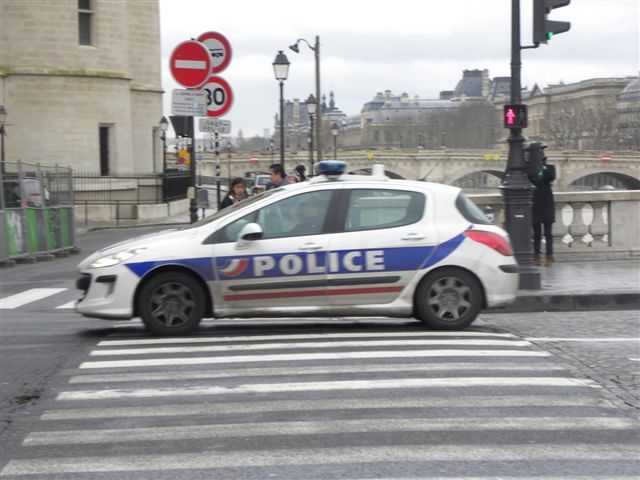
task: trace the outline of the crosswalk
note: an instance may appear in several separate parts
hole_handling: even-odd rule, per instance
[[[10,310],[23,308],[27,308],[33,305],[37,305],[45,300],[49,301],[53,299],[54,305],[47,303],[46,306],[51,308],[65,310],[74,308],[75,304],[75,300],[69,301],[69,297],[77,299],[79,296],[79,291],[74,289],[62,288],[31,288],[16,294],[5,296],[0,299],[0,310]]]
[[[253,334],[208,333],[185,338],[149,338],[118,331],[98,343],[74,369],[65,371],[59,387],[45,402],[42,413],[23,436],[21,446],[0,471],[0,478],[93,479],[257,479],[280,478],[311,479],[474,478],[633,478],[640,473],[637,420],[608,409],[593,381],[575,376],[555,363],[551,354],[514,335],[489,331],[433,332],[404,327],[400,329],[327,327],[320,329],[260,331]]]

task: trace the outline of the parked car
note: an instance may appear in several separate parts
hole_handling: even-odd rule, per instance
[[[42,188],[40,180],[32,178],[7,178],[3,180],[3,188],[5,199],[5,208],[33,207],[39,208],[49,203],[50,197],[49,191],[46,187]]]
[[[261,175],[256,175],[252,193],[255,195],[256,194],[261,193],[265,191],[267,186],[270,181],[270,175],[260,174]]]
[[[270,190],[227,208],[180,230],[171,230],[112,246],[91,255],[80,263],[78,285],[84,296],[77,302],[76,311],[86,316],[110,319],[141,317],[148,330],[159,335],[185,334],[195,329],[203,317],[368,316],[416,317],[434,329],[463,329],[472,323],[481,309],[513,302],[518,284],[518,270],[507,233],[491,222],[456,186],[392,179],[380,174],[369,176],[346,175],[344,162],[329,161],[318,164],[317,176],[308,181]]]

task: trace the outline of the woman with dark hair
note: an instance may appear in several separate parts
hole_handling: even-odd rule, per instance
[[[230,185],[230,191],[228,195],[224,198],[220,205],[220,209],[223,209],[229,206],[239,202],[249,197],[246,192],[246,186],[245,181],[241,178],[238,177],[233,179]]]

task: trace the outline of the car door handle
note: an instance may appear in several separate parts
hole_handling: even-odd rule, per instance
[[[299,247],[300,250],[310,251],[314,251],[319,250],[324,247],[318,244],[313,242],[309,242]]]
[[[426,238],[426,236],[422,234],[418,233],[410,233],[402,237],[402,240],[422,240]]]

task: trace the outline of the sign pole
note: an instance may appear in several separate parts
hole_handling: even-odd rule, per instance
[[[513,246],[514,252],[519,268],[519,288],[529,290],[540,289],[541,283],[539,270],[533,264],[531,239],[532,229],[532,197],[534,188],[525,172],[526,167],[523,148],[524,139],[520,122],[508,123],[515,118],[511,115],[509,120],[505,120],[506,125],[510,125],[510,134],[508,138],[509,150],[506,171],[500,189],[504,200],[505,210],[505,226],[510,236]],[[521,57],[520,34],[520,0],[512,0],[511,63],[511,104],[514,108],[512,115],[521,107]],[[510,112],[505,109],[505,115]]]
[[[221,189],[220,180],[221,170],[220,166],[219,135],[217,128],[214,134],[215,143],[215,147],[214,154],[215,152],[216,175],[216,180],[217,202],[217,208],[220,209],[221,199],[221,192],[220,187]]]
[[[189,213],[190,211],[190,223],[194,223],[198,220],[197,209],[196,173],[195,140],[195,121],[193,116],[189,116],[188,119],[190,144],[189,148],[190,164],[190,186],[192,189],[192,197],[190,200]]]

